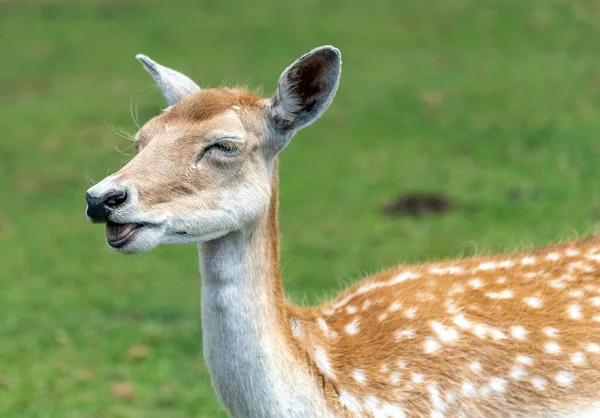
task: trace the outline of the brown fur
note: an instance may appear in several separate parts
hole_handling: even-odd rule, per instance
[[[569,412],[597,400],[600,393],[600,354],[586,350],[586,343],[600,343],[600,324],[595,316],[600,315],[600,307],[592,304],[592,298],[600,296],[600,263],[584,257],[589,251],[600,251],[600,238],[591,238],[537,250],[489,257],[478,257],[412,266],[401,266],[379,274],[360,282],[330,302],[303,312],[303,323],[310,335],[304,340],[307,347],[317,344],[327,348],[336,377],[330,383],[337,389],[347,389],[361,401],[371,394],[382,400],[401,404],[409,417],[429,416],[432,406],[427,384],[435,381],[443,397],[452,392],[456,400],[448,403],[445,416],[455,416],[460,410],[467,416],[521,416],[531,413]],[[341,308],[331,309],[335,302],[353,294],[366,283],[382,283],[405,271],[415,272],[419,278],[351,297]],[[507,380],[506,392],[491,391],[488,395],[478,394],[471,398],[461,395],[461,385],[467,381],[472,382],[479,391],[495,377]],[[458,331],[458,340],[443,344],[429,325],[432,320]],[[518,355],[529,356],[534,362],[532,366],[522,365],[528,375],[521,380],[511,379],[510,374]],[[487,329],[484,336],[479,336],[472,330],[461,330],[452,320],[461,313],[473,324],[483,324]],[[516,266],[473,272],[484,262],[498,263],[513,259]],[[568,388],[556,385],[555,376],[562,371],[573,373],[573,383]],[[464,268],[464,274],[431,274],[430,268],[447,268],[451,266]],[[544,305],[536,310],[523,302],[523,298],[539,295]],[[524,341],[511,336],[511,326],[523,326],[528,332]],[[581,319],[568,318],[568,306],[577,303],[581,308]],[[425,353],[424,344],[427,338],[436,339],[440,347],[432,353]],[[349,336],[344,328],[355,319],[359,318],[359,332]],[[367,381],[363,384],[358,383],[351,377],[355,369],[364,370]],[[543,345],[553,341],[559,344],[560,352],[556,354],[546,353]],[[335,332],[339,337],[328,336],[316,323],[316,317],[325,320],[330,333]],[[509,289],[515,294],[507,299],[494,299],[485,295],[496,294]],[[534,377],[544,378],[547,383],[544,390],[536,390],[531,381]],[[413,329],[415,335],[395,340],[395,332]],[[577,352],[586,356],[585,364],[573,364],[571,358]],[[566,289],[552,287],[552,281],[564,275]],[[559,334],[551,338],[544,333],[545,326],[555,328]],[[474,373],[468,366],[473,362],[481,363],[481,373]],[[485,286],[476,289],[468,283],[478,277]],[[413,383],[411,373],[423,374],[423,383]],[[521,260],[530,256],[537,260],[534,265],[522,265]],[[565,256],[567,249],[580,251],[582,256]],[[395,312],[389,311],[394,302],[400,302],[403,306]],[[561,256],[559,260],[546,259],[547,255],[555,252]],[[417,309],[414,316],[409,318],[404,315],[409,308]],[[395,372],[400,380],[394,384],[389,377]],[[502,332],[507,338],[494,338],[496,330]],[[348,306],[358,309],[354,314],[346,310]],[[526,278],[527,273],[535,273],[536,277]],[[379,316],[385,312],[388,316],[382,320]]]
[[[260,109],[263,105],[264,100],[244,89],[236,89],[223,88],[219,89],[206,89],[186,98],[172,108],[169,112],[164,115],[166,123],[179,119],[197,123],[208,120],[216,116],[221,114],[235,106],[239,106],[251,112]]]

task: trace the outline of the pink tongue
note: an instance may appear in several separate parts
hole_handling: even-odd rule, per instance
[[[124,238],[134,230],[136,225],[134,224],[119,224],[108,222],[106,225],[106,236],[109,241],[116,241],[120,240]]]

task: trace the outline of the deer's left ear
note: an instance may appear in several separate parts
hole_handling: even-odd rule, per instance
[[[271,121],[278,130],[285,134],[289,134],[314,122],[323,114],[332,101],[337,90],[341,73],[341,53],[337,48],[330,46],[322,46],[309,52],[290,65],[280,76],[277,90],[271,102],[270,115]]]
[[[152,77],[160,89],[169,106],[173,106],[187,96],[199,91],[200,87],[188,77],[181,73],[161,65],[144,55],[140,54],[135,56],[142,64],[144,68]]]

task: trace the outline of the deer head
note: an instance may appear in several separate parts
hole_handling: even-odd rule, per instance
[[[137,155],[117,172],[107,177],[86,192],[87,216],[91,222],[106,223],[107,244],[121,252],[144,252],[162,244],[177,244],[206,242],[243,228],[263,217],[270,202],[276,157],[297,131],[318,119],[328,107],[337,91],[341,70],[341,54],[335,47],[325,46],[312,50],[293,63],[281,74],[275,94],[270,98],[261,98],[245,90],[223,88],[202,90],[187,76],[159,64],[144,55],[136,56],[156,82],[169,106],[163,113],[147,122],[135,136]]]

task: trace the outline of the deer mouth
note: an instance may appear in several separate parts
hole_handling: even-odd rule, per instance
[[[106,233],[107,241],[110,246],[114,248],[118,248],[123,246],[130,240],[137,230],[143,226],[143,224],[131,223],[121,224],[109,221],[106,224]]]

